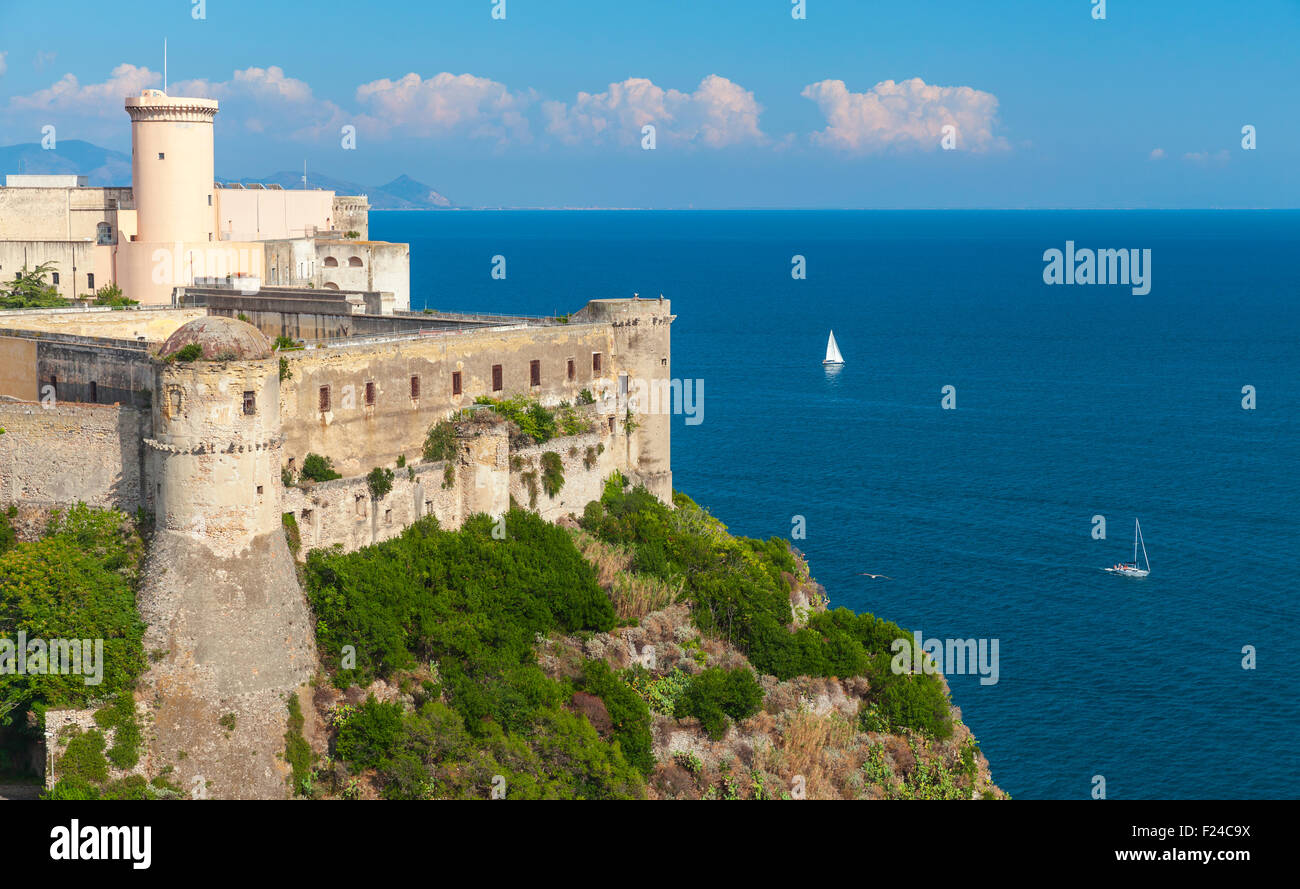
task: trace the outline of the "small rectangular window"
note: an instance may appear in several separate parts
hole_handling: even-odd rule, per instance
[[[210,194],[207,196],[208,206],[212,206],[212,195]]]
[[[454,396],[458,396],[462,394],[462,376],[461,372],[452,372],[452,393]]]
[[[540,360],[532,360],[530,363],[530,386],[541,386],[541,375]]]
[[[567,367],[566,371],[568,380],[572,382],[575,378],[575,360],[571,358],[567,360]]]
[[[392,512],[391,508],[385,510],[385,524],[392,525]]]
[[[615,419],[612,415],[608,419],[608,425],[610,432],[615,432]]]
[[[92,380],[89,384],[90,402],[94,403],[98,403],[97,382]]]
[[[164,160],[165,158],[165,153],[161,152],[160,151],[157,155],[158,160]]]
[[[625,373],[620,373],[618,376],[618,391],[620,396],[625,396],[628,394],[629,382],[629,376]]]
[[[319,412],[329,412],[331,409],[330,386],[321,386],[319,389]]]
[[[52,272],[52,284],[57,285],[60,283],[60,274],[57,272]]]
[[[410,377],[410,397],[417,400],[420,396],[420,377],[418,376],[414,375]]]
[[[251,390],[243,392],[243,413],[246,415],[254,415],[256,410],[255,393]]]
[[[88,289],[93,292],[95,287],[94,280],[94,273],[88,273],[87,277],[87,281]]]
[[[601,353],[595,351],[592,355],[592,368],[593,374],[599,374],[602,369],[602,358]]]
[[[493,391],[501,391],[503,388],[503,380],[502,365],[497,364],[492,366],[492,387]]]
[[[369,381],[365,383],[365,404],[368,406],[373,406],[376,401],[376,389],[374,381]]]
[[[263,493],[263,486],[259,484],[256,488],[256,492],[260,497]]]

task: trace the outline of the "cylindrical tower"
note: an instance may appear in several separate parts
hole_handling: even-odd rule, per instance
[[[198,344],[203,358],[158,363],[153,411],[156,494],[155,507],[157,527],[198,539],[217,554],[233,555],[247,549],[258,536],[281,533],[281,436],[279,410],[279,371],[267,338],[246,322],[210,315],[182,325],[164,344],[158,357],[166,359],[187,345]]]
[[[219,103],[212,99],[171,97],[159,90],[147,89],[140,96],[126,98],[125,107],[132,120],[132,170],[134,199],[137,212],[138,240],[146,243],[205,242],[215,239],[214,210],[212,205],[214,178],[214,149],[213,122]]]

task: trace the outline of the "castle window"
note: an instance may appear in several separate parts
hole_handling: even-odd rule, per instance
[[[376,387],[374,381],[367,381],[365,384],[365,402],[366,406],[374,406],[376,402]]]
[[[256,406],[255,393],[250,390],[243,392],[243,413],[246,415],[254,415],[256,411]]]
[[[96,240],[97,244],[102,245],[107,245],[112,244],[112,228],[110,224],[105,222],[97,223]]]
[[[417,400],[420,396],[420,378],[417,374],[410,377],[410,397]]]
[[[629,380],[627,373],[620,373],[618,376],[618,387],[620,396],[625,396],[628,394]]]
[[[57,285],[60,283],[60,276],[58,272],[51,272],[52,280],[52,284]]]
[[[94,273],[87,273],[87,285],[89,290],[93,292],[95,287],[94,282]]]
[[[602,367],[602,355],[598,352],[592,352],[592,368],[593,374],[597,374],[601,373]]]
[[[492,366],[492,387],[493,391],[501,391],[503,388],[503,378],[502,365],[497,364]]]
[[[530,386],[541,386],[541,369],[539,360],[532,360],[530,363]]]
[[[262,485],[258,485],[256,488],[256,492],[258,496],[262,495],[264,489]]]
[[[89,386],[90,396],[90,400],[93,404],[98,402],[97,384],[96,381],[90,381]]]
[[[321,386],[319,389],[319,412],[329,412],[331,409],[330,386]]]
[[[348,263],[349,267],[358,268],[362,267],[363,263],[361,259],[357,256],[353,256],[348,259]]]
[[[608,419],[608,423],[609,429],[611,433],[615,431],[615,418],[611,415]]]
[[[661,359],[661,366],[667,366],[668,362],[667,358],[665,357]]]
[[[160,151],[157,155],[157,159],[160,160],[165,160],[165,153],[161,152]]]
[[[324,267],[329,268],[336,268],[338,265],[338,259],[332,256],[327,256],[324,260]]]
[[[207,196],[208,206],[212,206],[212,195],[210,194]]]
[[[392,512],[391,508],[385,510],[385,524],[392,525]]]
[[[366,504],[364,498],[360,495],[356,495],[354,501],[356,517],[363,518],[366,516]]]
[[[575,378],[575,363],[574,359],[570,358],[567,361],[567,366],[566,371],[568,380],[572,382]]]
[[[452,372],[452,393],[454,396],[458,396],[462,394],[462,377],[461,372]]]

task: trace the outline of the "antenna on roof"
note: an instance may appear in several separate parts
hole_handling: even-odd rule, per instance
[[[307,187],[307,163],[304,158],[304,172],[302,178],[302,180],[304,191]]]
[[[165,37],[164,42],[164,87],[163,91],[166,95],[168,85],[167,66],[167,41]]]

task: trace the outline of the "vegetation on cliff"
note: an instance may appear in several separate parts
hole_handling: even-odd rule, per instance
[[[41,540],[11,543],[0,557],[0,624],[6,641],[16,648],[19,631],[28,640],[41,640],[47,647],[52,640],[102,640],[102,682],[88,685],[84,674],[34,670],[28,653],[28,670],[18,673],[12,664],[0,673],[0,724],[8,724],[14,712],[34,710],[39,719],[47,708],[83,707],[93,700],[103,699],[131,689],[144,667],[143,626],[135,605],[136,580],[143,543],[132,521],[120,511],[93,509],[82,504],[52,515]],[[17,655],[0,649],[0,658]]]
[[[997,795],[969,732],[954,719],[941,676],[897,674],[890,668],[890,644],[911,635],[891,622],[809,602],[807,566],[784,541],[739,538],[682,494],[671,508],[615,475],[599,501],[587,505],[580,528],[551,526],[529,511],[511,509],[504,533],[488,516],[471,517],[459,531],[444,531],[427,518],[393,539],[353,553],[314,551],[306,559],[306,588],[316,615],[318,645],[333,687],[317,687],[315,706],[330,739],[304,779],[300,735],[292,736],[295,789],[309,795],[400,798],[614,798],[641,797],[776,798],[802,794],[888,798],[968,798],[973,794]]]
[[[495,523],[486,516],[471,517],[459,531],[440,530],[434,518],[423,519],[392,540],[349,554],[317,550],[308,555],[305,572],[308,595],[316,615],[319,652],[337,686],[365,685],[376,679],[407,679],[411,709],[371,698],[336,718],[335,752],[352,774],[373,770],[384,797],[482,796],[498,774],[509,797],[639,797],[643,788],[644,745],[632,744],[630,761],[618,739],[602,740],[587,720],[565,709],[575,685],[548,678],[536,664],[535,642],[549,633],[606,631],[615,625],[614,609],[565,531],[519,509],[506,516],[504,539],[494,539]],[[627,705],[596,671],[588,682],[594,695]],[[635,734],[634,717],[626,717],[628,739]],[[423,669],[418,685],[411,677]]]

